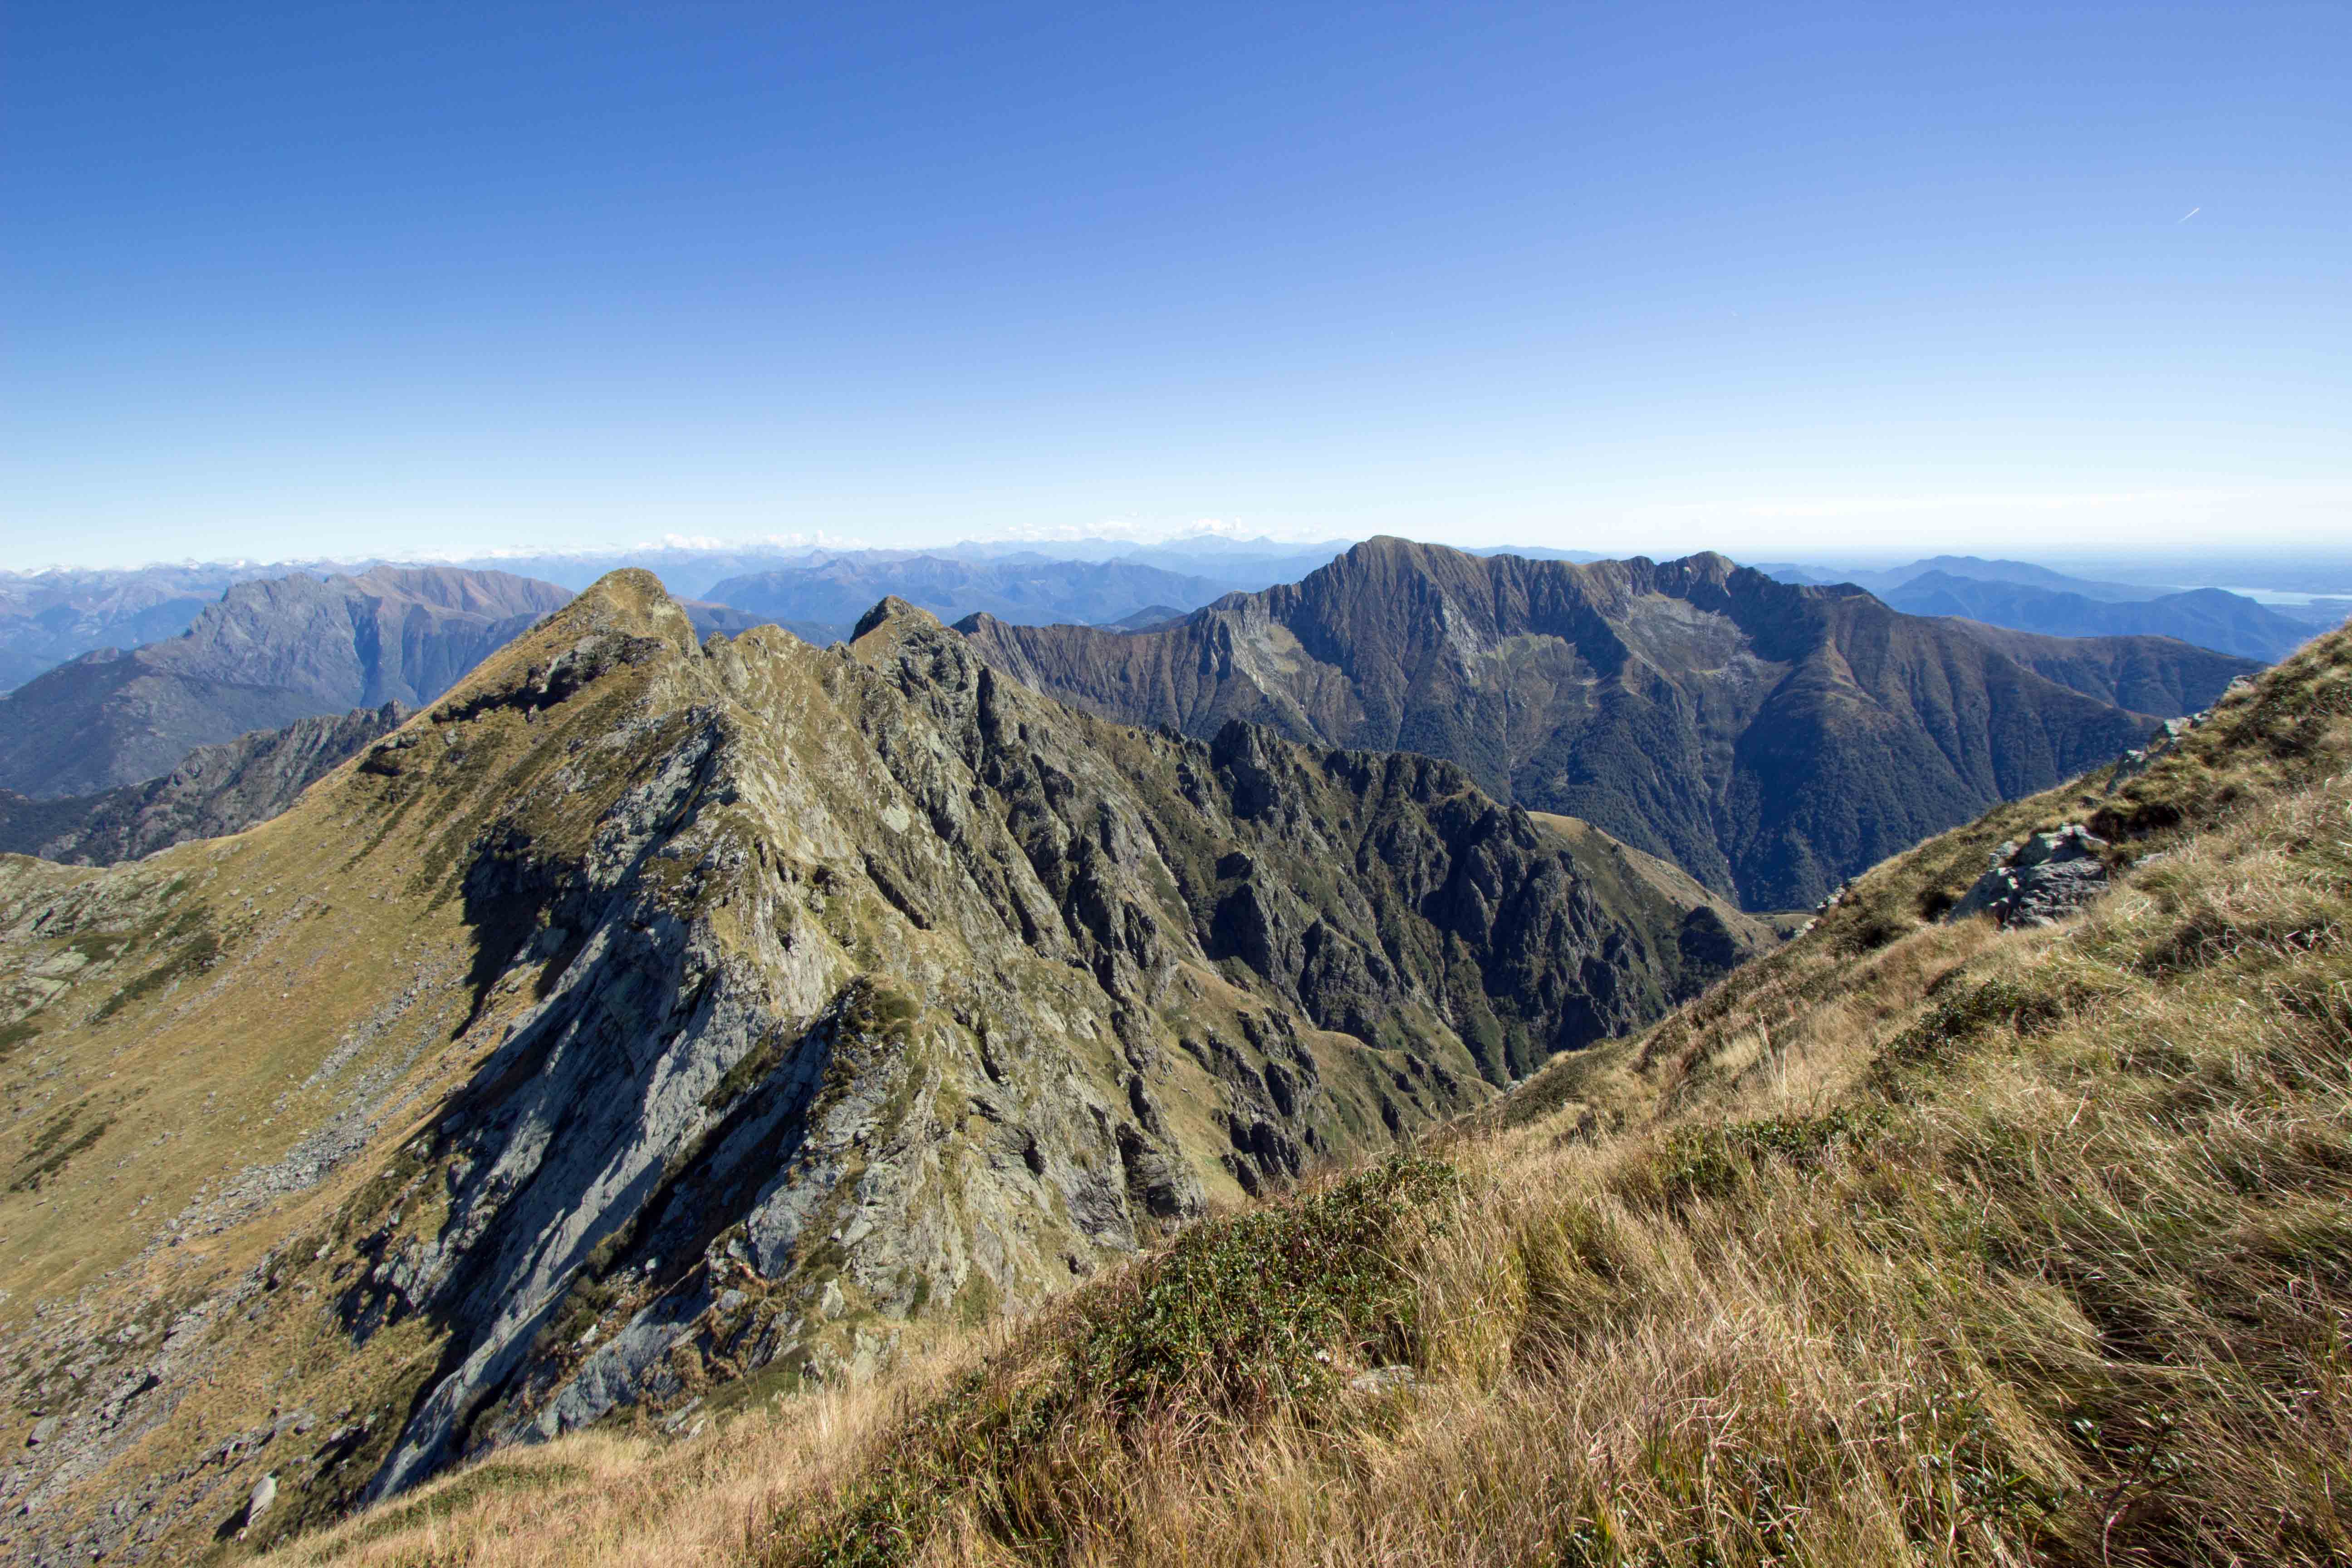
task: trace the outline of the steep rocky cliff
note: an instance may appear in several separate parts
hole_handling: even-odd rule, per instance
[[[289,808],[307,786],[398,726],[412,711],[400,702],[387,702],[383,707],[300,720],[279,730],[257,731],[220,744],[196,747],[170,774],[93,795],[39,801],[0,789],[0,851],[79,865],[103,865],[141,857],[192,838],[219,837],[245,830]]]
[[[11,1117],[0,1133],[0,1315],[8,1426],[37,1440],[0,1481],[0,1542],[30,1562],[181,1555],[217,1536],[256,1546],[482,1450],[633,1410],[662,1413],[863,1373],[940,1330],[1042,1298],[1215,1202],[1286,1184],[1324,1156],[1385,1143],[1485,1099],[1552,1054],[1640,1026],[1735,963],[1763,938],[1746,916],[1578,824],[1547,824],[1486,798],[1450,763],[1303,747],[1243,724],[1203,741],[1126,728],[1062,707],[1003,677],[924,612],[886,602],[831,652],[766,628],[703,643],[650,576],[615,573],[259,828],[101,871],[0,859],[0,1031]],[[275,1500],[246,1517],[265,1474]]]
[[[126,569],[55,568],[32,574],[0,570],[0,692],[5,692],[79,655],[101,647],[131,647],[179,635],[232,584],[257,576],[283,574],[286,568],[215,563]]]
[[[1078,626],[1016,626],[982,616],[958,624],[984,659],[1020,680],[1094,712],[1207,737],[1234,718],[1264,724],[1298,740],[1427,752],[1460,763],[1491,795],[1583,818],[1760,910],[1809,905],[1850,874],[1999,800],[2049,785],[2146,736],[2156,721],[2115,704],[2116,662],[2094,660],[2100,697],[2062,685],[2065,659],[2040,673],[1958,623],[1898,615],[1860,589],[1787,585],[1714,555],[1584,563],[1492,557],[1385,538],[1366,542],[1298,584],[1223,599],[1171,627],[1126,635]],[[2135,671],[2132,694],[2180,690],[2185,711],[2252,665],[2156,639],[2136,639],[2132,658],[2187,660],[2192,679]]]

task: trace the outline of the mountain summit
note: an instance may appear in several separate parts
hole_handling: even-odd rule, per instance
[[[1458,762],[1486,792],[1532,809],[1580,816],[1759,910],[1810,906],[1848,875],[2000,799],[2037,790],[2137,742],[2158,721],[2030,668],[2019,655],[2038,650],[2062,676],[2089,661],[2112,689],[2116,676],[2104,639],[2012,653],[1958,623],[1901,615],[1860,589],[1786,584],[1709,552],[1675,561],[1539,562],[1381,538],[1362,543],[1299,583],[1222,599],[1171,626],[1131,633],[967,618],[957,626],[992,666],[1091,712],[1205,736],[1238,718],[1320,743],[1420,752]],[[2186,708],[2200,705],[2255,664],[2158,639],[2132,639],[2134,659],[2164,665]],[[2163,692],[2167,680],[2137,677],[2135,690]]]

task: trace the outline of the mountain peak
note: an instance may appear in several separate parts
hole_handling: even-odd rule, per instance
[[[886,595],[857,620],[850,640],[858,641],[877,629],[889,628],[897,635],[925,629],[939,629],[941,624],[933,614],[897,595]]]
[[[680,652],[693,653],[700,647],[690,618],[653,573],[638,568],[621,568],[604,574],[530,629],[531,633],[470,674],[463,685],[493,676],[492,668],[516,658],[529,659],[546,644],[567,645],[603,633],[667,644]]]
[[[2165,671],[2169,712],[2200,706],[2236,670],[2186,648],[2009,649],[1954,624],[1900,616],[1844,590],[1777,588],[1718,553],[1578,563],[1462,552],[1380,536],[1296,584],[1221,601],[1173,626],[1134,635],[1082,627],[971,624],[966,636],[999,671],[1109,719],[1173,727],[1204,740],[1238,717],[1317,745],[1430,753],[1461,764],[1486,794],[1535,810],[1582,818],[1762,910],[1812,903],[1847,875],[2021,788],[2037,787],[2139,742],[2153,721],[2119,701],[2118,677],[2084,660],[2120,660]],[[1952,694],[1924,718],[1917,691]]]
[[[929,613],[885,599],[847,659],[753,634],[706,659],[669,642],[686,618],[650,575],[620,572],[600,582],[258,829],[101,872],[0,860],[0,971],[71,975],[76,993],[9,1002],[0,1048],[34,1037],[61,1094],[38,1155],[13,1148],[0,1286],[44,1314],[0,1369],[0,1413],[40,1405],[59,1418],[9,1460],[16,1498],[63,1477],[90,1505],[0,1515],[8,1560],[124,1552],[114,1498],[151,1500],[155,1561],[188,1558],[268,1474],[278,1501],[254,1547],[488,1449],[573,1430],[630,1403],[664,1420],[700,1387],[744,1375],[835,1384],[982,1315],[1020,1308],[1156,1243],[1169,1225],[1374,1151],[1484,1102],[1556,1053],[1632,1030],[1720,976],[1742,946],[1684,939],[1692,907],[1626,873],[1610,847],[1544,833],[1429,758],[1312,750],[1238,722],[1208,742],[1094,722],[982,668]],[[299,1472],[239,1445],[224,1471],[221,1432],[278,1431],[270,1401],[327,1405],[383,1415],[321,1434]],[[163,1355],[144,1262],[199,1215],[207,1227],[173,1289],[215,1337]],[[205,1369],[291,1338],[319,1357],[316,1385],[198,1383]],[[251,1167],[234,1193],[194,1184]]]
[[[658,577],[641,568],[620,568],[598,578],[559,613],[559,624],[585,623],[579,628],[583,631],[594,626],[639,635],[661,636],[673,629],[671,623],[684,617]]]
[[[1422,542],[1394,535],[1376,535],[1350,547],[1339,559],[1357,562],[1400,560],[1423,561],[1429,558],[1433,548]]]

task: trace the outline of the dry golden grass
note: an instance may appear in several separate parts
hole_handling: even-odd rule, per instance
[[[597,1428],[546,1446],[510,1449],[440,1479],[328,1531],[301,1538],[269,1557],[273,1563],[362,1565],[478,1563],[520,1568],[588,1563],[648,1568],[738,1563],[778,1499],[817,1492],[842,1480],[842,1466],[868,1447],[909,1405],[933,1396],[959,1364],[1002,1342],[1002,1329],[899,1365],[887,1384],[834,1389],[752,1405],[680,1439],[646,1425]]]
[[[1638,1039],[1568,1061],[1443,1144],[1452,1178],[1420,1189],[1385,1239],[1329,1245],[1321,1261],[1283,1248],[1326,1231],[1244,1215],[1101,1283],[1011,1339],[963,1349],[878,1390],[800,1401],[672,1449],[603,1436],[494,1460],[291,1554],[313,1563],[1227,1564],[2342,1563],[2352,1554],[2352,646],[2326,638],[2111,807],[2144,857],[2105,900],[2063,929],[2010,932],[1921,920],[1996,840],[2080,807],[2079,788],[2022,804],[1874,871],[1817,930]],[[1231,1273],[1262,1256],[1365,1310],[1310,1346],[1286,1319],[1232,1338]],[[1405,1393],[1354,1394],[1344,1373],[1402,1354],[1419,1374]],[[1286,1213],[1332,1214],[1358,1198],[1330,1186]],[[1173,1368],[1157,1382],[1099,1372]]]

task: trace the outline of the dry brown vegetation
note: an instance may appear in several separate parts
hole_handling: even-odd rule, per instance
[[[2352,1552],[2352,637],[2336,633],[2280,668],[2116,795],[2074,786],[2009,806],[1872,871],[1812,931],[1640,1037],[1568,1059],[1437,1147],[1268,1209],[1209,1223],[1004,1339],[972,1344],[879,1387],[769,1405],[677,1444],[608,1433],[496,1458],[289,1552],[303,1563],[2346,1563]],[[2090,812],[2118,842],[2116,890],[2067,927],[2030,932],[1932,921],[1998,839]],[[1353,1393],[1348,1373],[1400,1360],[1419,1374],[1404,1391]]]

